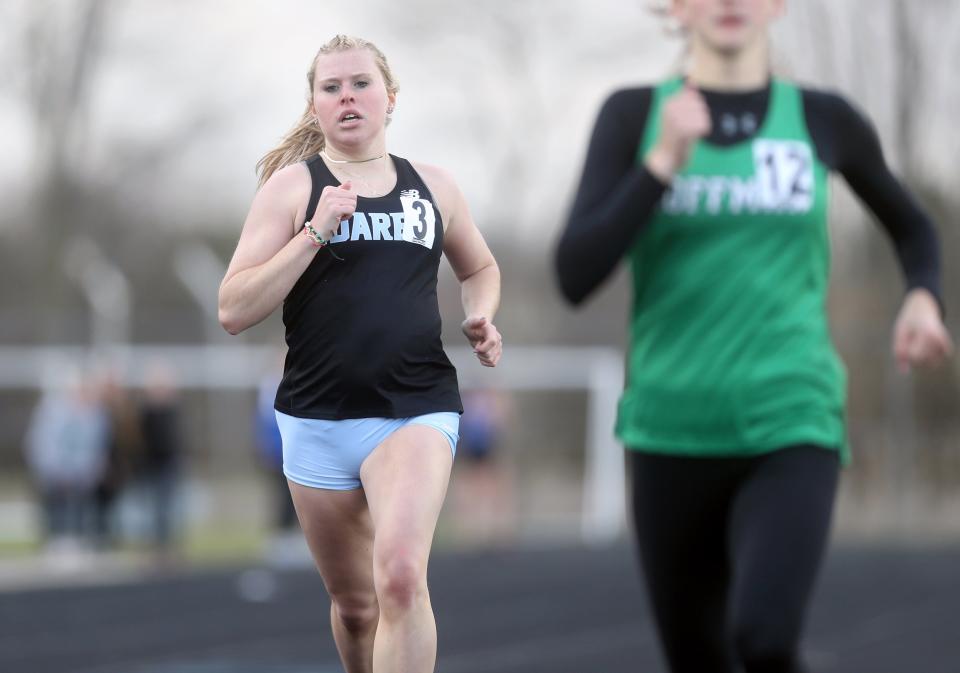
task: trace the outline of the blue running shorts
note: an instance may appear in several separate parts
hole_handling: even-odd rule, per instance
[[[360,488],[360,467],[367,456],[393,432],[406,425],[425,425],[437,429],[447,440],[454,456],[458,439],[460,415],[456,412],[440,412],[406,418],[371,418],[336,420],[310,419],[290,416],[277,411],[276,415],[282,439],[283,472],[289,480],[308,487],[333,490],[350,490]]]

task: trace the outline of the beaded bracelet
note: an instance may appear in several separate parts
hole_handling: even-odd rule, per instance
[[[331,242],[324,239],[320,233],[312,226],[310,221],[304,223],[304,231],[305,233],[317,247],[325,247]]]

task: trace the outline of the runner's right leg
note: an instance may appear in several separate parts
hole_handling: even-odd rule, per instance
[[[730,569],[727,562],[726,539],[726,522],[734,462],[665,456],[631,451],[633,520],[647,590],[665,656],[671,673],[734,673],[734,654],[727,629],[728,596]]]
[[[372,673],[374,635],[377,629],[379,610],[373,581],[373,525],[363,488],[344,490],[317,489],[289,482],[299,520],[312,554],[331,600],[331,624],[338,651],[347,673]]]

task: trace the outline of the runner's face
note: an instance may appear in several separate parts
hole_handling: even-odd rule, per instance
[[[785,0],[674,0],[672,10],[673,14],[690,34],[691,38],[722,54],[731,55],[736,54],[759,39],[765,38],[769,24],[783,12]]]
[[[352,49],[344,51],[318,55],[313,86],[313,108],[318,122],[327,140],[336,145],[355,146],[368,143],[384,131],[388,106],[393,104],[395,96],[387,92],[383,77],[377,65],[373,54],[367,49]]]

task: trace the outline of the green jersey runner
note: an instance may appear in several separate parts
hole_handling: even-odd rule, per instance
[[[845,372],[830,339],[825,308],[829,269],[827,168],[817,157],[805,122],[800,89],[774,78],[767,112],[757,133],[743,142],[723,147],[701,140],[694,145],[688,165],[678,173],[651,221],[629,250],[634,289],[627,385],[619,407],[616,436],[629,448],[650,452],[691,456],[747,456],[801,443],[839,450],[848,461],[845,422]],[[641,161],[659,137],[662,103],[685,85],[678,77],[656,87],[637,160]]]

